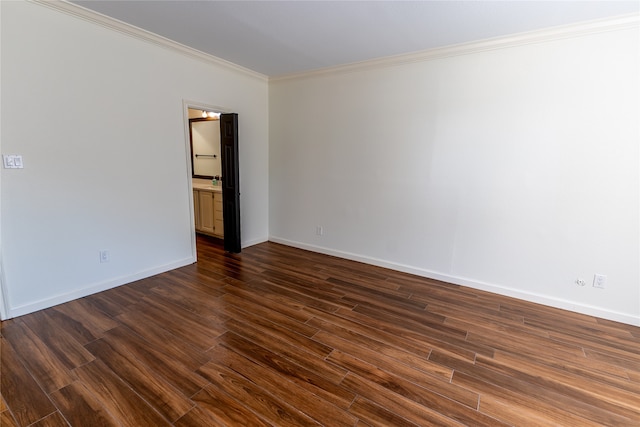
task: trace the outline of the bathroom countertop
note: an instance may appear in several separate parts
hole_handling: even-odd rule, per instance
[[[195,181],[192,185],[192,186],[194,190],[205,190],[215,192],[221,192],[222,190],[221,186],[220,185],[214,186],[210,183],[205,184],[201,183],[196,183]]]

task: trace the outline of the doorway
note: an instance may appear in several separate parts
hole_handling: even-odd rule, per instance
[[[225,112],[226,109],[199,104],[185,103],[187,134],[187,143],[189,179],[191,183],[190,209],[193,221],[192,234],[192,242],[194,257],[196,253],[196,231],[207,233],[209,231],[205,226],[204,230],[199,228],[200,221],[207,224],[216,224],[224,229],[223,235],[224,249],[228,252],[237,253],[241,251],[240,207],[238,141],[238,117],[236,113]],[[209,124],[212,122],[218,124],[220,129],[208,128],[203,134],[213,135],[211,146],[207,147],[194,141],[193,123]],[[219,222],[215,221],[216,216],[223,215]],[[214,204],[213,200],[219,200],[221,195],[221,203]],[[198,204],[202,195],[203,205]],[[200,213],[206,218],[199,218]],[[210,219],[207,215],[214,215]],[[210,166],[209,170],[204,168]]]

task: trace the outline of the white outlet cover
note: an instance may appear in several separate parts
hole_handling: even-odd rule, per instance
[[[594,276],[593,287],[603,289],[607,288],[606,287],[607,276],[605,275],[599,274],[595,274]]]

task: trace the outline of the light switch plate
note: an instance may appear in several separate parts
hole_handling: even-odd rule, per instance
[[[21,155],[3,155],[3,160],[4,168],[7,169],[14,169],[23,168],[23,160]]]
[[[14,164],[15,168],[23,168],[23,163],[22,156],[20,155],[15,155],[14,158]]]
[[[3,155],[3,158],[4,168],[14,168],[14,157],[10,155]]]

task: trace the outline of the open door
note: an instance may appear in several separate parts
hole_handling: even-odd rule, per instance
[[[240,215],[239,167],[238,156],[238,115],[235,113],[222,113],[220,117],[221,159],[223,211],[224,225],[224,249],[229,252],[236,253],[241,252]]]

